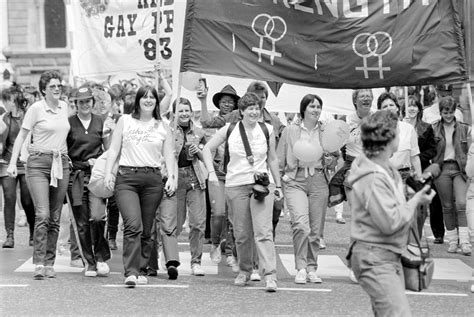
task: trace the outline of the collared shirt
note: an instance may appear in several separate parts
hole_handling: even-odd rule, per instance
[[[50,108],[44,99],[40,101],[36,102],[30,106],[24,117],[22,128],[31,131],[33,143],[29,145],[29,151],[58,151],[62,153],[67,153],[67,145],[66,140],[70,127],[67,113],[68,109],[67,104],[63,101],[59,101],[58,107],[55,109]]]
[[[405,168],[411,168],[411,157],[415,156],[420,154],[418,143],[418,137],[416,132],[413,126],[407,122],[399,121],[400,135],[400,141],[398,146],[398,150],[393,155],[390,159],[390,162],[398,169]]]

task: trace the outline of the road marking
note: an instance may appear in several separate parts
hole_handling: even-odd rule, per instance
[[[281,291],[299,291],[318,292],[332,292],[332,289],[324,289],[306,288],[280,288],[280,287],[276,290]],[[263,287],[245,287],[245,289],[264,290],[266,289]]]
[[[409,295],[413,295],[430,296],[448,296],[463,297],[467,297],[468,295],[469,294],[451,293],[428,293],[418,292],[406,291],[405,293]]]
[[[349,280],[349,270],[339,256],[335,255],[318,255],[318,268],[317,272],[320,277],[326,278],[345,277]],[[282,263],[285,268],[292,276],[296,275],[294,255],[292,254],[279,254]]]
[[[150,284],[148,285],[136,285],[135,288],[189,288],[189,285],[166,285],[154,284]],[[102,287],[113,288],[133,288],[129,286],[122,284],[104,284],[106,285],[102,285]]]
[[[19,288],[20,287],[27,287],[30,285],[28,284],[0,284],[0,288],[15,287]]]

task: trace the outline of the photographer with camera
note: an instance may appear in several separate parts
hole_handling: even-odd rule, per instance
[[[265,277],[265,290],[272,293],[277,290],[276,277],[276,255],[272,230],[272,212],[274,195],[281,198],[282,196],[277,157],[275,151],[275,137],[272,125],[259,122],[263,103],[255,93],[247,93],[239,100],[238,105],[242,118],[227,137],[227,132],[231,124],[222,127],[205,146],[203,152],[204,161],[209,172],[209,183],[218,183],[211,152],[216,150],[222,143],[227,142],[229,159],[225,181],[226,199],[230,206],[230,218],[233,226],[240,271],[234,282],[238,286],[245,286],[249,280],[253,265],[252,257],[254,245],[257,249],[260,267]],[[276,186],[276,190],[267,173],[269,170]]]

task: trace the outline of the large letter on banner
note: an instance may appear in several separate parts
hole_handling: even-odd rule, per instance
[[[309,0],[290,5],[288,0],[227,0],[223,1],[205,0],[188,0],[185,25],[181,70],[238,77],[258,78],[264,80],[327,88],[355,88],[421,84],[450,81],[467,80],[462,33],[455,0],[376,0]]]

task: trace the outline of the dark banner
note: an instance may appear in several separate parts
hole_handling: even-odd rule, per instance
[[[269,81],[327,88],[353,88],[415,85],[453,81],[462,81],[467,79],[461,24],[455,0],[306,0],[294,5],[287,0],[188,0],[185,24],[181,70],[228,76],[252,78]]]

